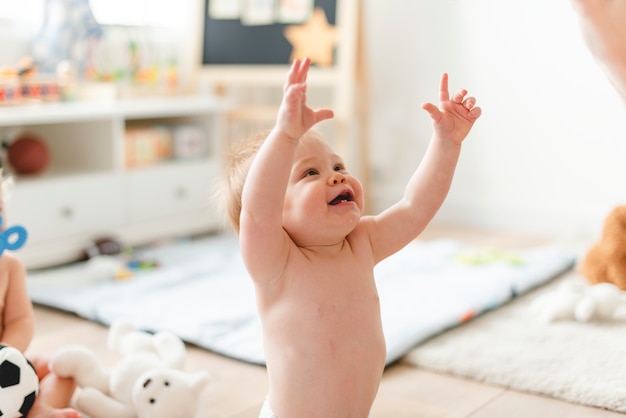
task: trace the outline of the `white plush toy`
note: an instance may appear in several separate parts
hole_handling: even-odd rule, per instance
[[[160,332],[153,335],[135,330],[133,326],[126,322],[115,322],[109,329],[108,347],[122,357],[111,369],[104,366],[90,349],[81,345],[71,345],[63,347],[56,351],[50,361],[50,370],[62,377],[74,377],[78,388],[73,400],[75,408],[92,418],[171,418],[180,417],[189,418],[195,415],[200,395],[208,383],[208,374],[204,372],[188,373],[183,370],[186,353],[185,344],[176,336],[167,332]]]
[[[546,323],[559,320],[576,320],[580,322],[587,322],[593,320],[605,320],[613,318],[620,307],[626,306],[626,293],[610,283],[600,283],[593,285],[569,281],[563,283],[553,292],[538,297],[532,304],[531,309],[538,318]]]

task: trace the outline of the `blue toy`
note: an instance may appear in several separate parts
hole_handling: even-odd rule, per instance
[[[22,247],[25,243],[27,239],[28,235],[27,230],[23,227],[19,225],[15,225],[10,227],[3,231],[0,231],[0,254],[1,256],[5,249],[7,249],[11,251],[15,251]],[[2,225],[3,221],[1,214],[0,217],[0,225]]]

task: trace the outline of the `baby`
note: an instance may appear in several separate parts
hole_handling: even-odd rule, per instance
[[[13,254],[6,251],[0,251],[0,344],[14,347],[24,353],[34,336],[34,315],[32,305],[26,288],[26,271],[21,261]],[[39,394],[28,416],[32,418],[80,418],[80,413],[68,407],[73,393],[76,387],[73,379],[63,379],[49,372],[47,362],[43,357],[27,355],[36,370],[40,382]],[[0,182],[2,186],[0,193],[0,213],[3,221],[0,227],[3,232],[7,224],[4,207],[3,195],[8,183],[3,179],[0,171]]]
[[[435,215],[448,193],[464,139],[482,111],[464,89],[449,97],[447,73],[441,79],[439,108],[429,102],[422,106],[432,119],[434,132],[425,156],[409,182],[403,199],[377,216],[363,216],[364,197],[361,182],[346,169],[343,161],[312,127],[321,121],[334,117],[329,109],[314,110],[306,105],[306,82],[310,60],[295,60],[288,74],[283,97],[273,129],[266,135],[260,135],[239,145],[228,161],[227,208],[230,219],[239,236],[242,257],[255,286],[258,309],[261,320],[269,384],[269,392],[260,417],[300,418],[337,417],[366,418],[370,412],[385,365],[386,350],[381,322],[380,305],[372,269],[377,263],[398,251],[419,235]]]

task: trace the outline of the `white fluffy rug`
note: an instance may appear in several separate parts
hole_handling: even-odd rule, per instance
[[[476,318],[465,325],[436,336],[410,352],[403,360],[418,367],[443,372],[521,391],[545,395],[575,403],[609,409],[620,412],[626,412],[626,312],[620,309],[613,320],[579,323],[572,320],[547,323],[539,321],[531,304],[535,299],[550,292],[556,292],[560,283],[567,280],[583,281],[575,272],[537,289],[505,306]]]

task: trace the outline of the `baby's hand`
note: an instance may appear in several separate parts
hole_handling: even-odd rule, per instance
[[[440,92],[440,106],[438,107],[431,103],[422,104],[422,108],[428,112],[433,121],[433,128],[436,134],[442,138],[446,138],[456,142],[461,143],[465,138],[476,120],[480,117],[481,113],[480,107],[475,106],[476,102],[474,97],[466,97],[467,91],[463,89],[456,93],[450,101],[448,86],[448,76],[445,72],[441,77]]]
[[[312,126],[321,121],[333,117],[333,111],[328,109],[314,110],[307,106],[306,101],[306,80],[311,61],[308,58],[303,60],[296,59],[293,63],[289,72],[283,89],[284,93],[282,102],[279,109],[276,125],[276,129],[281,131],[290,138],[296,140],[306,133]]]

